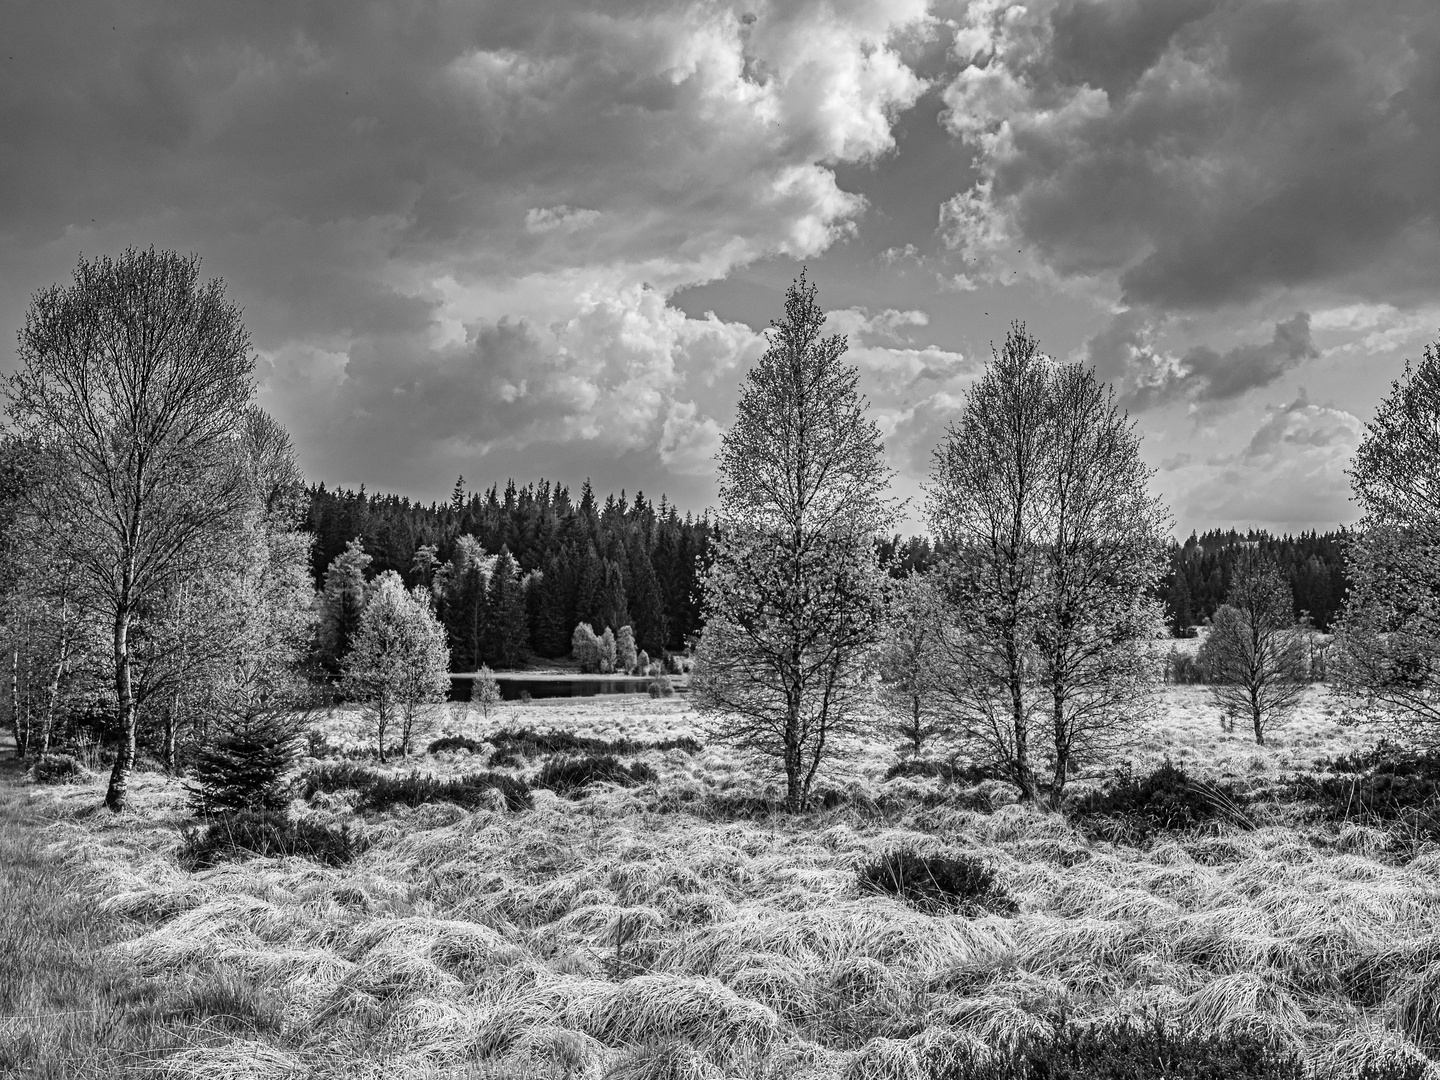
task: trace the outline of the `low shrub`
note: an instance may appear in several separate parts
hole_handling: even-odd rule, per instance
[[[1052,1033],[1022,1037],[1011,1050],[969,1052],[947,1049],[929,1055],[924,1072],[928,1080],[1149,1080],[1162,1077],[1166,1080],[1303,1080],[1307,1073],[1298,1052],[1245,1031],[1198,1033],[1175,1031],[1158,1021],[1151,1024],[1127,1023],[1105,1027],[1081,1027],[1072,1023],[1061,1025]],[[1408,1080],[1409,1073],[1397,1073],[1385,1080]]]
[[[413,808],[431,802],[448,802],[466,809],[478,809],[489,805],[492,799],[487,793],[492,790],[498,791],[504,798],[507,810],[515,812],[531,808],[532,799],[529,787],[523,780],[503,773],[481,772],[443,779],[427,774],[412,772],[401,776],[380,776],[364,795],[359,808],[379,811],[399,805]]]
[[[35,782],[43,784],[58,784],[82,781],[88,778],[89,772],[77,757],[62,753],[52,753],[40,757],[31,770]]]
[[[477,772],[450,778],[442,778],[416,771],[401,775],[389,775],[367,768],[346,763],[322,766],[309,772],[304,779],[303,793],[307,801],[317,794],[352,790],[358,793],[357,810],[381,811],[396,806],[416,807],[431,802],[449,802],[469,810],[488,806],[493,797],[486,793],[493,790],[501,794],[509,811],[516,812],[530,808],[533,802],[529,787],[523,780],[503,773]]]
[[[1105,839],[1127,843],[1140,843],[1159,832],[1187,830],[1222,820],[1249,825],[1243,809],[1245,797],[1231,785],[1214,785],[1188,777],[1183,768],[1167,760],[1153,772],[1137,777],[1125,768],[1103,789],[1083,794],[1070,804],[1069,813]]]
[[[926,855],[907,847],[886,852],[859,869],[859,884],[862,891],[892,895],[919,909],[929,911],[958,911],[969,916],[987,912],[1012,914],[1019,909],[996,879],[993,870],[982,861],[969,856]]]
[[[1391,845],[1403,857],[1414,852],[1423,843],[1440,841],[1440,753],[1408,751],[1382,741],[1370,749],[1316,763],[1315,771],[1324,775],[1302,775],[1292,778],[1282,791],[1282,798],[1310,805],[1322,820],[1383,826],[1391,836]]]
[[[212,820],[202,828],[185,830],[179,861],[188,870],[199,870],[224,861],[239,860],[250,856],[271,857],[301,856],[331,866],[342,866],[364,851],[368,845],[364,837],[353,833],[348,824],[337,826],[292,820],[283,812],[259,810],[231,813]]]
[[[665,751],[677,749],[693,754],[701,751],[702,745],[693,737],[685,736],[649,741],[624,738],[609,740],[579,735],[564,731],[537,732],[529,729],[502,730],[485,739],[497,748],[491,760],[492,765],[519,765],[522,759],[555,754],[612,755],[624,756],[649,751]]]
[[[668,675],[660,675],[652,680],[648,688],[649,696],[654,699],[674,697],[675,692],[673,683]]]
[[[560,795],[575,797],[596,782],[612,783],[627,787],[655,779],[655,771],[644,763],[623,764],[614,755],[587,755],[580,758],[561,755],[547,761],[532,784],[536,787],[549,789]]]
[[[883,779],[888,780],[896,778],[939,778],[942,783],[965,784],[974,785],[995,777],[993,771],[971,763],[962,765],[954,761],[940,761],[918,758],[906,758],[897,762],[886,771]]]
[[[486,743],[464,736],[452,735],[442,737],[431,742],[427,748],[427,753],[434,754],[449,752],[465,751],[471,753],[478,753],[483,751]]]

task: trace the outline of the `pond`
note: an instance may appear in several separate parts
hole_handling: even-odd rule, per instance
[[[649,677],[619,676],[527,676],[497,673],[495,677],[503,700],[517,700],[527,693],[533,699],[559,697],[584,697],[613,694],[646,694],[653,679]],[[452,675],[450,699],[454,701],[470,701],[474,675]],[[676,691],[682,691],[685,686],[678,680],[674,680]]]

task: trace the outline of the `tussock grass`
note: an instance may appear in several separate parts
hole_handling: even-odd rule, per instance
[[[1318,1078],[1358,1075],[1343,1070],[1419,1060],[1436,1035],[1440,849],[1398,859],[1386,822],[1312,822],[1282,800],[1253,804],[1253,830],[1225,818],[1128,847],[1089,836],[1069,820],[997,798],[973,801],[933,777],[881,779],[894,759],[883,747],[855,747],[823,783],[846,798],[801,818],[714,814],[714,806],[764,798],[766,777],[725,749],[675,747],[632,754],[656,776],[640,787],[594,784],[576,801],[536,789],[529,811],[422,801],[364,821],[370,848],[342,867],[281,855],[188,872],[177,861],[184,794],[158,776],[137,776],[133,814],[94,815],[99,781],[28,789],[55,820],[45,834],[63,871],[83,866],[87,915],[125,929],[101,957],[125,970],[145,1003],[144,1020],[172,1040],[157,1074],[512,1077],[943,1078],[985,1047],[1018,1047],[1048,1037],[1069,1021],[1106,1025],[1158,1013],[1173,1022],[1248,1033],[1296,1048]],[[1296,767],[1352,750],[1355,736],[1318,711],[1304,714],[1261,752],[1229,740],[1195,700],[1173,694],[1173,722],[1134,763],[1139,775],[1168,757],[1208,784],[1239,783],[1252,793],[1278,788]],[[1017,906],[1013,914],[914,906],[860,890],[859,869],[900,848],[924,857],[962,853],[991,869]],[[629,700],[506,707],[506,726],[652,744],[694,735],[683,701]],[[354,822],[360,797],[317,791],[305,818],[330,827]],[[425,758],[424,775],[442,784],[494,762],[461,752]],[[491,746],[489,730],[458,714],[437,734]],[[371,771],[404,782],[406,766]],[[528,777],[545,762],[520,755]]]

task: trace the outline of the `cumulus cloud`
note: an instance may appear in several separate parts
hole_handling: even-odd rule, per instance
[[[851,232],[865,201],[836,182],[836,165],[871,161],[893,149],[892,123],[925,89],[894,44],[900,35],[927,31],[926,1],[658,4],[628,0],[596,8],[553,0],[516,4],[322,1],[255,12],[100,3],[82,9],[33,5],[6,24],[15,55],[0,70],[0,280],[26,292],[0,298],[0,320],[14,322],[30,289],[66,274],[77,250],[108,251],[130,242],[197,250],[243,304],[261,356],[267,404],[292,425],[308,466],[331,479],[424,489],[437,487],[457,456],[559,441],[684,467],[719,430],[700,391],[756,352],[756,334],[718,319],[690,319],[664,302],[673,291],[773,255],[813,256]]]
[[[1440,265],[1440,31],[1431,0],[1269,0],[1030,0],[1023,6],[997,0],[971,2],[954,47],[962,68],[946,88],[949,126],[978,152],[979,179],[947,206],[946,223],[953,245],[992,277],[1019,254],[1064,277],[1095,276],[1116,286],[1128,306],[1202,310],[1262,298],[1280,289],[1313,288],[1407,305],[1428,297]]]
[[[1211,460],[1188,495],[1187,519],[1208,524],[1251,523],[1284,531],[1337,524],[1353,517],[1346,470],[1363,433],[1363,421],[1343,409],[1312,404],[1303,393],[1294,402],[1269,409],[1241,452]]]
[[[1086,342],[1086,357],[1103,377],[1120,385],[1125,404],[1141,410],[1182,400],[1203,404],[1230,401],[1271,384],[1302,363],[1319,355],[1311,336],[1310,316],[1304,311],[1274,325],[1271,341],[1241,344],[1222,352],[1203,344],[1175,356],[1156,345],[1158,322],[1140,310],[1125,310],[1118,313],[1105,328]]]

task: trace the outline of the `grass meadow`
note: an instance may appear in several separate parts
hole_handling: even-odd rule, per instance
[[[153,772],[135,778],[135,809],[117,818],[99,811],[102,780],[43,788],[6,773],[3,902],[7,1015],[78,1009],[70,1020],[0,1020],[0,1051],[38,1076],[126,1074],[203,1078],[364,1077],[923,1080],[922,1061],[978,1044],[997,1047],[1061,1022],[1154,1016],[1207,1031],[1256,1030],[1300,1048],[1313,1077],[1351,1077],[1368,1062],[1416,1058],[1440,1039],[1440,849],[1396,859],[1376,826],[1312,824],[1264,792],[1322,758],[1371,744],[1372,734],[1340,725],[1339,708],[1319,689],[1264,749],[1223,730],[1201,687],[1169,688],[1165,722],[1135,753],[1137,771],[1172,758],[1196,776],[1232,782],[1257,795],[1247,820],[1128,846],[1094,840],[1063,817],[1016,805],[997,782],[943,791],[935,780],[882,779],[895,754],[879,743],[846,746],[821,784],[849,796],[840,806],[797,817],[727,815],[727,800],[757,792],[756,765],[720,747],[641,752],[656,777],[635,787],[594,786],[575,799],[536,789],[531,810],[464,810],[446,803],[358,816],[344,792],[295,803],[295,813],[320,822],[350,822],[370,847],[339,868],[300,858],[249,859],[190,873],[177,860],[190,817],[181,784]],[[653,740],[702,732],[683,698],[614,697],[501,705],[486,719],[453,705],[430,736],[523,728]],[[900,845],[983,857],[1016,904],[1014,914],[933,914],[858,888],[858,867]],[[386,767],[456,774],[486,767],[487,752],[421,755]],[[357,717],[341,712],[326,719],[322,746],[339,753],[362,744]]]

